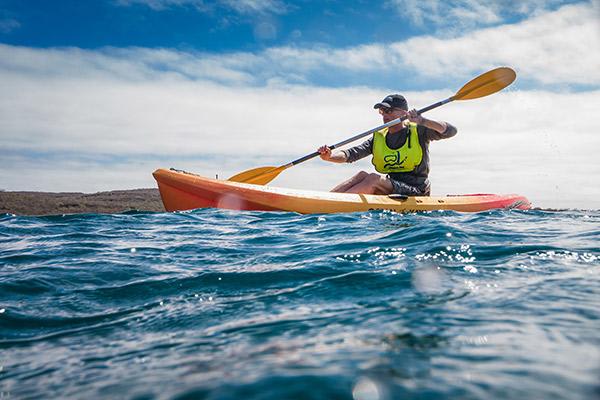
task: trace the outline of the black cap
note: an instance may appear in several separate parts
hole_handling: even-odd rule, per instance
[[[392,94],[384,98],[381,102],[374,105],[374,109],[381,108],[399,108],[408,111],[408,104],[406,100],[403,95],[397,94]]]

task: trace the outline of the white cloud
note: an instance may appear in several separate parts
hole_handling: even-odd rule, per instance
[[[439,1],[431,0],[393,0],[389,2],[397,9],[399,14],[406,17],[418,26],[457,24],[461,26],[488,24],[500,22],[501,18],[498,14],[498,3],[470,0],[462,0],[444,3]]]
[[[338,50],[319,50],[279,49],[271,50],[284,62],[291,64],[293,59],[302,59],[300,66],[309,70],[324,66],[355,71],[373,70],[378,71],[404,71],[428,77],[449,75],[468,76],[478,71],[500,65],[512,66],[526,79],[544,84],[563,84],[600,85],[600,6],[598,2],[565,6],[557,11],[546,13],[522,22],[474,31],[459,37],[448,39],[429,36],[422,36],[387,45],[377,44]]]
[[[387,93],[366,88],[323,88],[307,86],[244,88],[200,82],[149,79],[143,82],[124,82],[119,79],[81,79],[77,76],[52,78],[0,76],[5,95],[0,98],[0,146],[6,154],[21,155],[17,158],[1,157],[0,187],[8,189],[69,190],[91,191],[154,185],[150,173],[157,167],[178,167],[210,176],[226,177],[248,168],[265,165],[280,165],[315,150],[318,145],[337,142],[382,123],[371,105]],[[598,122],[596,108],[600,101],[600,91],[573,93],[556,93],[544,91],[507,91],[487,98],[451,104],[430,113],[430,117],[450,121],[459,127],[459,134],[453,139],[431,144],[433,193],[498,192],[518,192],[528,195],[537,206],[599,208],[600,188],[593,183],[600,170],[596,152],[600,145],[600,137],[595,133]],[[367,159],[353,165],[330,165],[316,159],[284,172],[274,185],[326,190],[361,168],[371,170]],[[449,91],[405,92],[414,106],[424,106],[451,95]]]
[[[545,84],[556,83],[599,85],[600,81],[600,39],[600,28],[597,5],[564,6],[558,11],[550,13],[513,25],[484,29],[462,37],[446,40],[429,37],[420,37],[411,39],[404,43],[393,45],[405,63],[429,75],[438,75],[442,73],[463,74],[467,71],[475,71],[483,66],[506,65],[515,66],[519,73],[528,78]]]
[[[233,134],[238,145],[252,147],[251,156],[272,150],[281,151],[287,148],[288,137],[280,134],[281,127],[291,125],[298,131],[314,131],[314,127],[328,120],[328,105],[332,102],[355,107],[358,112],[363,106],[350,103],[364,97],[364,91],[305,87],[253,88],[230,87],[204,82],[148,80],[144,82],[126,82],[104,78],[91,80],[74,77],[47,78],[6,76],[0,76],[0,82],[7,95],[0,98],[0,129],[3,146],[23,150],[76,151],[82,148],[105,154],[177,154],[182,155],[227,154],[231,151],[230,142],[220,139]],[[293,109],[304,110],[302,114],[287,115]],[[257,137],[262,138],[261,143],[254,143]],[[343,96],[343,101],[335,100]]]
[[[462,30],[478,27],[498,24],[515,17],[529,16],[546,12],[562,4],[568,3],[568,0],[531,0],[526,2],[516,3],[511,0],[497,0],[493,1],[479,0],[456,0],[445,2],[434,0],[389,0],[387,3],[388,7],[395,9],[398,14],[407,19],[416,26],[423,27],[434,30],[442,30],[447,33],[450,31],[458,33]]]
[[[257,84],[256,79],[250,71],[257,65],[262,63],[261,59],[250,53],[243,53],[224,55],[217,55],[181,52],[176,50],[133,48],[118,49],[114,48],[106,48],[95,51],[75,48],[37,49],[11,46],[0,44],[0,70],[8,72],[49,78],[77,76],[83,79],[98,79],[102,78],[119,79],[126,81],[144,81],[150,79],[191,80],[208,80],[233,84]]]

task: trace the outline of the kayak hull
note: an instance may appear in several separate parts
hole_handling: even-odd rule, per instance
[[[392,198],[384,195],[350,194],[289,189],[212,179],[177,170],[158,169],[152,174],[157,182],[164,206],[167,211],[181,211],[207,207],[240,210],[273,211],[287,211],[305,214],[322,213],[337,213],[358,212],[374,210],[389,210],[399,212],[411,212],[441,210],[451,210],[463,212],[476,212],[494,209],[530,209],[530,204],[526,197],[513,194],[506,195],[482,194],[438,196],[417,196]]]

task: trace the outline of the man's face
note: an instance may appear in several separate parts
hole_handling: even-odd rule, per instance
[[[402,109],[396,108],[384,108],[382,107],[378,109],[380,114],[384,117],[383,118],[384,123],[387,123],[395,119],[408,115],[408,112]]]

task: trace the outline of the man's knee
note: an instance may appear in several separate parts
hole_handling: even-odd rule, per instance
[[[376,174],[372,174],[372,185],[376,192],[381,194],[392,193],[393,191],[393,186],[391,182],[387,176],[383,176]]]
[[[387,178],[376,173],[368,173],[362,181],[370,188],[368,193],[376,193],[381,192],[385,190],[385,183],[384,183]]]
[[[380,175],[376,173],[370,173],[366,178],[370,183],[374,185],[379,183],[382,178],[385,178]]]
[[[369,176],[370,174],[365,171],[360,171],[354,176],[358,179],[363,180]]]

